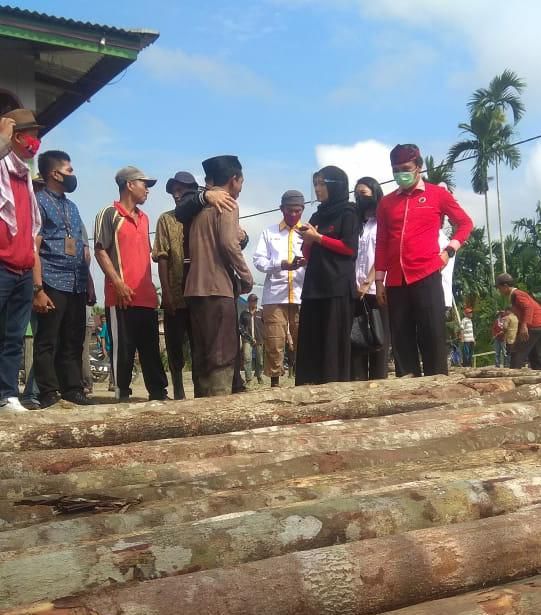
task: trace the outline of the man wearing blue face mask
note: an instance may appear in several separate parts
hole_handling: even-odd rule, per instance
[[[412,144],[396,145],[390,154],[393,173],[398,189],[382,199],[377,211],[377,230],[375,260],[376,297],[381,305],[388,305],[392,339],[397,375],[421,375],[446,374],[448,370],[445,323],[445,307],[441,276],[441,271],[468,237],[473,227],[472,220],[445,188],[424,182],[421,176],[423,161],[418,147]],[[447,216],[456,232],[442,251],[439,246],[439,232],[443,216]],[[422,359],[422,369],[419,359],[419,352]]]
[[[62,398],[78,405],[87,405],[92,403],[84,393],[82,381],[82,357],[86,326],[86,304],[92,305],[95,301],[89,270],[90,255],[85,230],[77,206],[66,195],[76,191],[77,181],[70,158],[65,152],[51,150],[40,155],[38,159],[39,171],[45,182],[45,188],[36,195],[42,216],[42,228],[36,239],[36,259],[34,267],[34,292],[33,309],[37,313],[38,323],[34,346],[34,373],[39,392],[40,407],[45,408],[51,406]]]

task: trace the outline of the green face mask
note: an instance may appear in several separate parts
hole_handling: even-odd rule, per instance
[[[417,176],[416,172],[394,172],[393,175],[395,181],[399,187],[406,189],[413,187],[417,182]]]

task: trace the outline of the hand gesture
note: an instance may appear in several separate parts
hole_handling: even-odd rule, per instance
[[[53,302],[43,290],[42,290],[34,295],[33,302],[33,309],[36,313],[45,314],[56,308]]]
[[[370,281],[364,281],[357,289],[357,293],[359,298],[363,298],[368,292],[370,288],[371,284]]]
[[[233,211],[237,206],[236,200],[231,197],[228,192],[220,188],[213,188],[205,191],[204,197],[207,204],[214,207],[221,213],[224,211]]]
[[[318,232],[318,228],[316,225],[315,227],[309,223],[307,223],[295,231],[302,237],[302,239],[308,244],[310,244],[320,240],[321,236]]]
[[[115,290],[117,298],[116,305],[122,309],[129,307],[136,293],[127,285],[121,280],[119,283],[115,285]]]
[[[0,134],[6,141],[10,141],[12,137],[14,126],[15,128],[15,119],[2,117],[0,120]]]
[[[387,300],[385,288],[383,281],[376,281],[376,298],[379,305],[383,307],[387,305]]]

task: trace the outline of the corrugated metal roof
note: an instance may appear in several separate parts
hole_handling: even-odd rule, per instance
[[[0,5],[0,15],[9,16],[16,18],[31,19],[37,20],[55,26],[61,26],[76,30],[83,30],[100,34],[123,37],[128,37],[132,39],[140,40],[142,44],[141,49],[152,43],[159,36],[159,32],[148,29],[124,29],[111,26],[79,21],[70,18],[60,17],[7,5]]]

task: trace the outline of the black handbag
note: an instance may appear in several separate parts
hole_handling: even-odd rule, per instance
[[[363,309],[360,315],[354,318],[351,331],[351,343],[355,348],[369,352],[377,351],[383,347],[384,341],[384,330],[382,317],[379,308],[375,308],[369,309],[364,298],[360,300]]]

